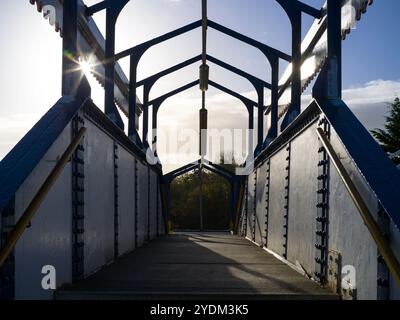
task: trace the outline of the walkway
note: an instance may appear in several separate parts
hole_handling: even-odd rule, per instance
[[[189,299],[204,298],[219,299],[223,298],[236,299],[331,299],[336,297],[312,281],[304,277],[265,251],[242,238],[225,233],[179,233],[153,241],[140,248],[73,287],[57,292],[57,299],[177,299],[182,298]]]

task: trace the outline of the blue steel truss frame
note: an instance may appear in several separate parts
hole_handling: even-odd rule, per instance
[[[207,20],[207,26],[260,50],[265,56],[271,67],[271,80],[270,84],[220,60],[207,56],[208,60],[221,66],[249,80],[255,87],[258,97],[257,103],[241,96],[237,93],[211,81],[211,85],[241,100],[249,111],[249,128],[254,127],[253,118],[253,108],[258,106],[258,144],[256,150],[256,155],[278,136],[278,102],[285,89],[291,84],[291,102],[281,125],[281,132],[294,121],[301,111],[301,66],[305,55],[302,55],[301,46],[302,36],[301,32],[302,22],[302,12],[316,18],[321,18],[323,14],[322,9],[318,10],[297,0],[276,0],[286,13],[291,23],[292,31],[292,49],[291,56],[210,20]],[[86,14],[89,16],[106,9],[106,48],[104,66],[106,70],[105,93],[105,112],[117,125],[122,123],[114,103],[114,68],[117,61],[126,57],[130,57],[129,102],[129,115],[128,136],[135,142],[142,144],[138,137],[137,88],[143,84],[144,90],[144,117],[143,136],[147,137],[148,125],[148,106],[153,104],[153,128],[157,128],[157,112],[164,101],[168,98],[200,83],[196,81],[174,90],[150,102],[149,94],[152,87],[159,78],[198,61],[199,57],[190,59],[139,82],[137,80],[137,68],[141,58],[149,48],[179,36],[202,26],[202,20],[197,21],[116,54],[115,53],[115,26],[119,15],[129,0],[106,0],[86,9]],[[325,65],[319,76],[313,91],[313,97],[320,99],[341,99],[341,2],[334,0],[328,0],[327,14],[328,46],[328,53]],[[64,57],[63,64],[63,94],[67,95],[72,93],[64,89],[64,83],[70,82],[75,83],[74,88],[79,86],[78,75],[68,73],[74,63],[70,56],[77,58],[77,41],[76,37],[77,19],[77,0],[71,0],[64,8],[64,31],[67,35],[63,41],[64,52],[69,52],[68,57]],[[271,118],[271,127],[264,142],[264,88],[271,89],[271,104],[269,111]],[[288,80],[283,86],[279,87],[279,63],[282,59],[292,64],[292,73]],[[321,34],[317,34],[310,47],[317,41]]]
[[[271,89],[271,127],[266,139],[271,140],[278,136],[278,102],[282,91],[279,87],[279,60],[282,59],[292,63],[292,75],[290,79],[292,85],[291,102],[281,128],[282,130],[300,114],[301,86],[301,65],[302,61],[301,40],[302,12],[318,19],[322,17],[322,11],[314,8],[298,0],[276,0],[288,16],[292,26],[292,54],[288,55],[276,49],[212,21],[207,19],[207,26],[258,49],[264,54],[271,67],[271,84],[264,83],[238,69],[211,57],[206,57],[211,61],[247,78],[255,86],[258,97],[258,136],[257,153],[259,153],[264,141],[264,87]],[[138,141],[137,126],[138,122],[137,115],[137,106],[136,95],[138,86],[137,77],[137,68],[141,58],[149,48],[193,30],[202,26],[202,19],[116,54],[115,53],[115,26],[119,15],[130,0],[106,0],[87,8],[86,13],[89,16],[106,9],[106,48],[104,65],[106,70],[105,101],[105,113],[118,124],[122,123],[114,103],[114,72],[115,62],[126,57],[130,57],[129,106],[129,115],[128,136]],[[151,81],[144,84],[144,107],[147,103],[148,94],[152,86]],[[145,110],[144,119],[144,127],[148,127],[148,114]],[[191,61],[189,60],[173,68],[177,70]],[[73,16],[72,8],[66,15]],[[72,26],[74,21],[70,21]]]

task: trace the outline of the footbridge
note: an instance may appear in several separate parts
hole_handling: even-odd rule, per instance
[[[328,0],[321,9],[297,0],[275,0],[290,19],[292,51],[285,53],[207,18],[207,1],[202,1],[202,19],[121,52],[115,50],[115,27],[119,15],[130,0],[104,0],[92,6],[86,6],[83,0],[30,0],[63,38],[62,96],[0,163],[0,291],[2,299],[166,299],[194,298],[281,299],[400,299],[400,172],[342,100],[342,43],[373,0]],[[225,178],[229,185],[229,212],[230,230],[218,233],[196,232],[177,232],[171,229],[171,184],[174,179],[193,170],[198,172],[209,171]],[[169,173],[164,172],[157,153],[158,111],[166,100],[197,85],[201,92],[199,160]],[[206,92],[209,85],[240,100],[248,113],[248,152],[246,161],[233,171],[207,160],[207,125]],[[146,51],[154,46],[198,28],[202,30],[202,53],[142,80],[137,77],[138,65]],[[207,53],[207,32],[209,28],[261,51],[271,68],[271,80],[267,82]],[[200,75],[192,82],[151,100],[149,94],[158,80],[196,62],[200,67]],[[254,87],[257,102],[209,78],[209,62],[249,81]],[[83,72],[82,63],[90,54],[94,60],[91,71],[104,88],[104,112],[97,107],[91,97],[91,88]],[[103,10],[106,16],[105,38],[92,17]],[[311,16],[314,22],[306,36],[302,38],[303,15]],[[312,85],[312,99],[305,108],[301,103],[302,93]],[[129,73],[125,74],[120,64],[123,59],[129,59]],[[279,70],[283,62],[289,65],[285,71]],[[138,96],[139,87],[143,87],[143,96]],[[125,131],[123,117],[129,126]]]

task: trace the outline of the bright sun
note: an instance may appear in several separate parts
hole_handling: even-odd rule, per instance
[[[93,71],[94,64],[91,61],[90,57],[86,58],[80,58],[79,60],[79,64],[82,71],[87,75],[91,74]]]
[[[85,74],[87,74],[91,73],[92,69],[92,67],[88,61],[84,60],[83,60],[81,61],[80,62],[80,66],[82,70]]]

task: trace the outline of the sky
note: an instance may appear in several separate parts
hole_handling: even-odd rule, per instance
[[[58,99],[61,93],[61,38],[28,0],[15,0],[7,3],[0,12],[0,71],[0,159],[4,157],[23,136]],[[368,129],[383,126],[387,112],[387,104],[400,94],[400,61],[398,57],[400,42],[397,38],[398,23],[397,16],[400,11],[400,0],[376,0],[343,44],[343,95],[345,101]],[[199,19],[201,15],[201,0],[131,0],[119,18],[117,28],[116,51],[118,52]],[[209,0],[209,19],[213,20],[289,54],[291,43],[289,20],[274,0]],[[199,54],[201,49],[201,34],[199,29],[148,50],[139,64],[138,78],[142,79],[168,67]],[[208,53],[267,81],[270,77],[269,67],[263,55],[253,48],[209,30]],[[159,114],[159,126],[161,130],[198,127],[198,110],[201,104],[201,95],[198,88],[194,88],[166,101]],[[210,128],[245,128],[247,124],[247,115],[240,101],[211,88],[207,93],[207,104]],[[175,88],[198,78],[198,64],[194,64],[159,81],[151,92],[151,98],[155,98]],[[210,79],[256,100],[256,96],[250,83],[239,77],[210,63]],[[103,90],[93,79],[89,79],[92,86],[92,96],[99,108],[103,108]],[[94,17],[103,33],[105,16],[102,12]],[[311,18],[304,16],[303,37],[312,22]],[[320,8],[325,0],[309,0],[304,2]],[[159,145],[165,143],[167,136],[159,136]],[[100,0],[86,0],[85,4],[92,5]],[[123,69],[128,70],[128,61],[122,60]]]

